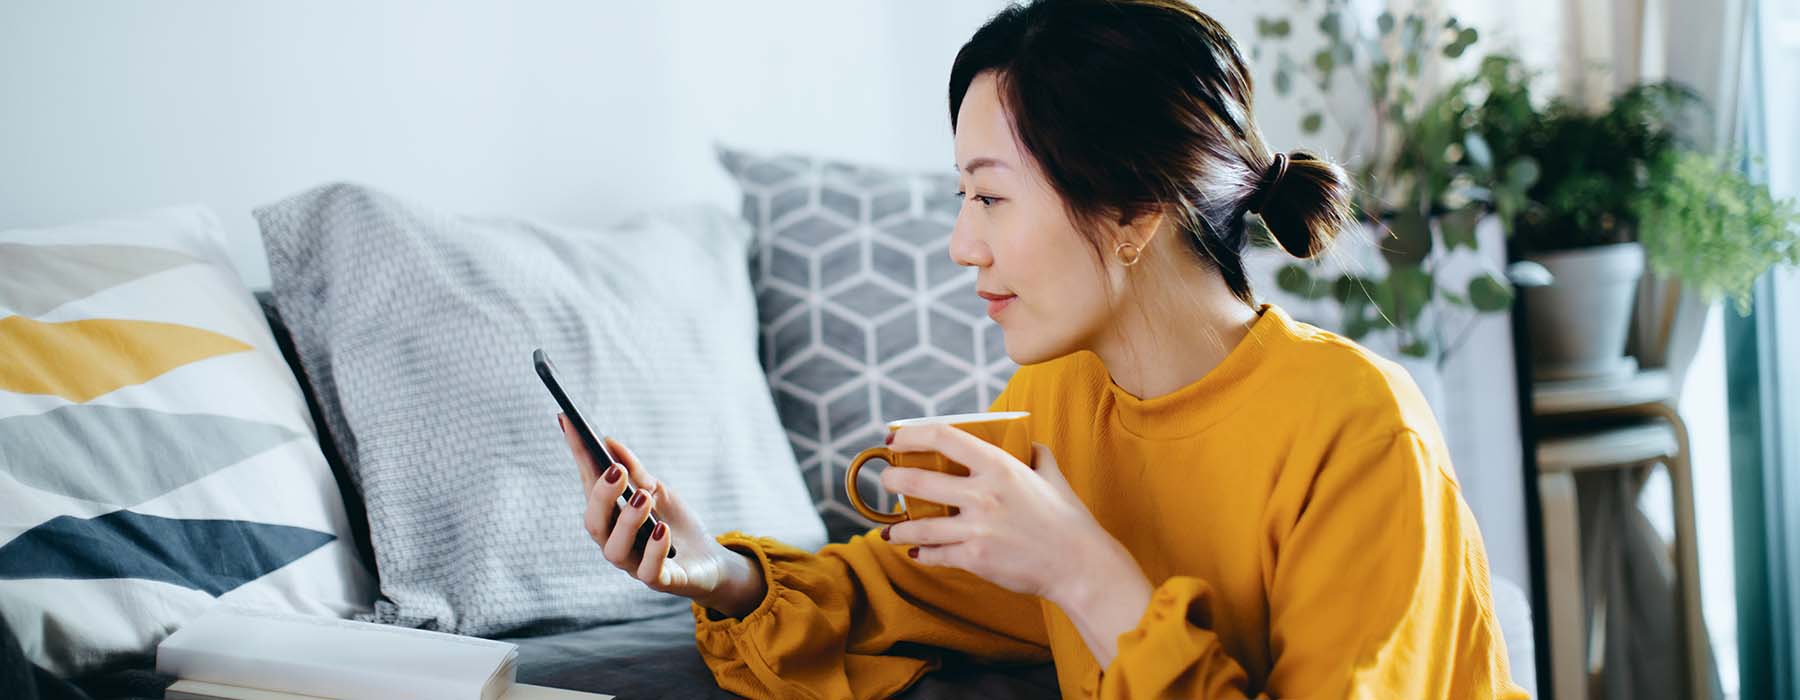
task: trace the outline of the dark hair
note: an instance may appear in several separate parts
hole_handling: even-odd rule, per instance
[[[1286,252],[1303,259],[1317,254],[1351,220],[1348,178],[1339,166],[1302,150],[1279,159],[1265,146],[1253,118],[1252,78],[1234,41],[1215,20],[1180,0],[1040,0],[1006,8],[983,25],[957,54],[949,81],[949,108],[953,132],[963,97],[978,74],[992,70],[1017,137],[1064,201],[1070,217],[1099,252],[1104,244],[1094,224],[1110,217],[1122,223],[1159,209],[1168,210],[1196,253],[1216,267],[1233,293],[1248,303],[1253,298],[1241,258],[1249,240],[1245,214],[1259,211],[1265,227]]]

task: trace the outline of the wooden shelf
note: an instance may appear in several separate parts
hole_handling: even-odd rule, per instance
[[[1533,410],[1537,416],[1559,416],[1588,413],[1602,413],[1667,401],[1674,397],[1672,383],[1667,372],[1661,369],[1646,369],[1621,379],[1581,380],[1538,382],[1533,386]]]

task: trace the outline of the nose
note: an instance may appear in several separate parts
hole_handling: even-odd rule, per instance
[[[960,266],[977,267],[986,267],[993,264],[992,252],[972,220],[970,204],[966,200],[959,211],[949,242],[949,254],[954,262]]]

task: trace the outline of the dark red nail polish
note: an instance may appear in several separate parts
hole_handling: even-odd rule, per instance
[[[910,558],[917,559],[920,551],[918,547],[913,547],[908,550],[908,555]]]
[[[891,540],[890,531],[892,526],[884,526],[881,530],[880,535],[883,540]]]
[[[885,439],[885,444],[891,445],[894,439],[895,432],[891,431],[886,434]]]
[[[666,523],[659,522],[653,530],[651,537],[652,540],[660,541],[665,536],[667,528]]]
[[[648,494],[640,489],[636,494],[631,501],[630,505],[635,508],[642,507],[648,499]]]
[[[605,473],[605,479],[607,483],[616,483],[622,475],[622,469],[615,465]]]

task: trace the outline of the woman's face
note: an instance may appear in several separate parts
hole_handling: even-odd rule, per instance
[[[1010,121],[1001,104],[994,73],[985,71],[973,80],[961,104],[954,136],[956,162],[964,198],[950,242],[949,253],[958,264],[978,268],[977,290],[989,300],[989,314],[1002,327],[1007,354],[1020,365],[1041,362],[1087,348],[1107,320],[1108,287],[1117,284],[1096,259],[1090,243],[1069,220],[1063,202],[1014,137]]]

